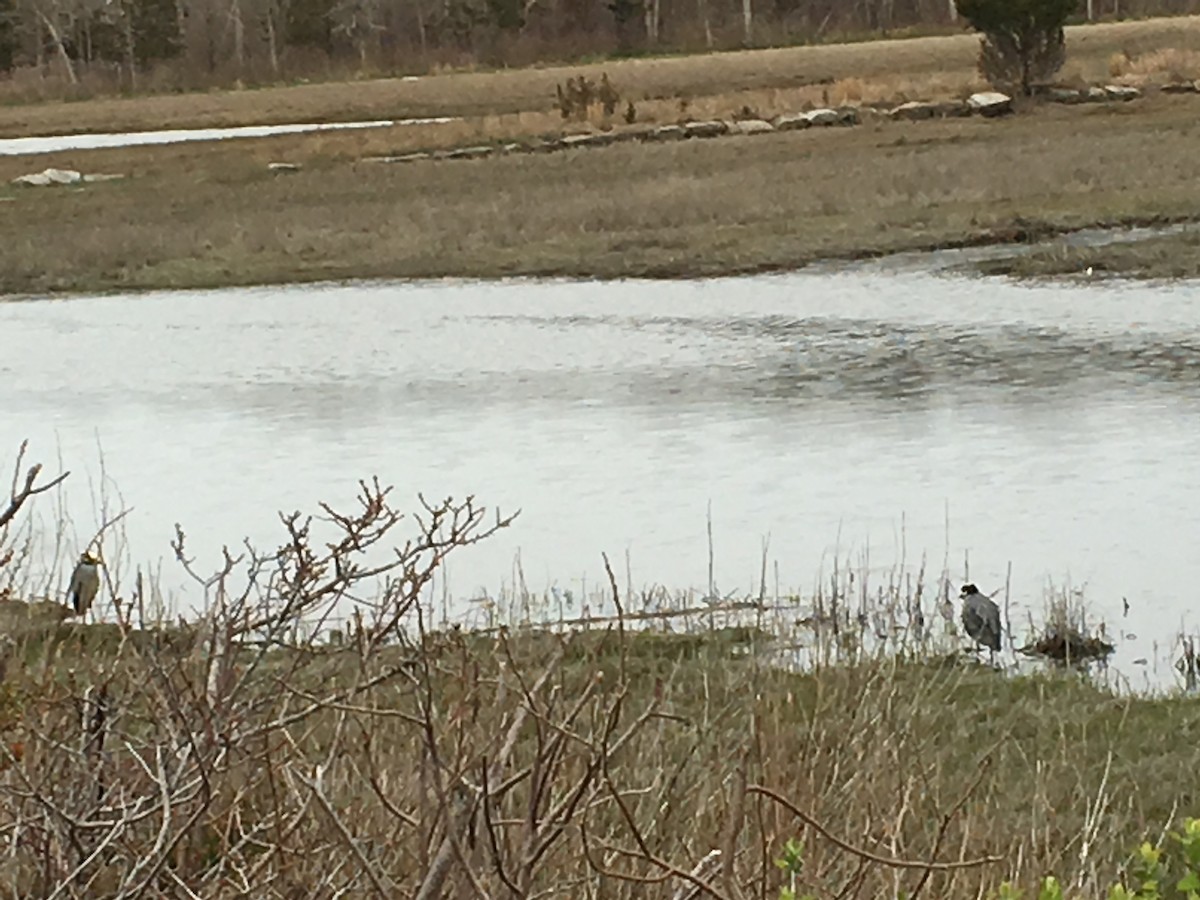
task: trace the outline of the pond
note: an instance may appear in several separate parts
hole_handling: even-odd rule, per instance
[[[407,125],[442,124],[456,120],[449,117],[437,117],[338,123],[313,123],[213,128],[200,128],[118,133],[91,133],[13,138],[0,138],[0,156],[41,154],[73,150],[89,150],[93,149],[261,137],[329,130],[368,129]]]
[[[475,494],[487,505],[522,512],[512,528],[452,559],[445,589],[452,606],[523,580],[531,591],[570,591],[576,607],[603,586],[602,551],[613,560],[623,584],[709,591],[707,521],[711,509],[714,582],[719,593],[757,593],[766,541],[771,587],[808,595],[838,560],[878,583],[921,567],[974,581],[989,593],[1003,588],[1010,562],[1013,626],[1041,613],[1047,586],[1079,588],[1118,648],[1114,663],[1133,685],[1170,683],[1179,634],[1196,632],[1200,487],[1195,461],[1200,434],[1200,287],[1098,283],[1035,286],[872,265],[704,281],[367,283],[0,302],[0,461],[10,467],[20,439],[30,438],[32,458],[73,470],[66,495],[69,555],[96,529],[101,503],[132,508],[122,523],[128,558],[139,564],[162,560],[162,578],[180,608],[196,601],[168,547],[178,521],[203,568],[246,536],[269,549],[282,537],[277,511],[351,504],[359,479],[377,475],[410,508],[417,497]]]

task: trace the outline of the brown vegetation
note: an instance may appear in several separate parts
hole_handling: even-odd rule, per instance
[[[928,99],[958,94],[979,84],[976,72],[978,38],[962,33],[954,36],[748,51],[680,57],[614,60],[591,65],[445,74],[413,80],[385,79],[278,87],[254,90],[98,99],[87,102],[0,107],[0,137],[83,132],[446,116],[491,116],[521,112],[554,114],[555,86],[580,75],[598,84],[606,72],[620,95],[637,103],[640,122],[644,101],[675,107],[686,99],[693,115],[724,114],[743,105],[782,112],[794,111],[800,103]],[[1068,27],[1068,62],[1063,78],[1096,81],[1113,77],[1111,70],[1122,59],[1132,68],[1119,72],[1135,82],[1146,75],[1161,77],[1162,67],[1152,62],[1174,47],[1176,63],[1200,48],[1200,17]]]
[[[1197,126],[1195,97],[1157,95],[1134,104],[1038,107],[1006,120],[959,119],[916,123],[889,123],[665,145],[623,145],[556,154],[391,166],[350,160],[389,147],[373,132],[58,154],[36,158],[38,168],[50,164],[92,171],[128,172],[128,180],[73,189],[10,189],[0,227],[0,267],[8,292],[176,287],[382,276],[486,276],[520,274],[599,276],[688,276],[794,267],[816,259],[1015,238],[1107,222],[1154,221],[1195,216],[1198,188],[1189,165]],[[31,168],[29,159],[0,159],[0,177],[6,180]],[[274,175],[265,166],[273,158],[305,164],[297,174]]]
[[[1012,257],[976,263],[972,268],[982,273],[992,275],[1006,275],[1019,278],[1041,278],[1063,276],[1086,279],[1116,277],[1155,280],[1200,278],[1200,234],[1193,231],[1140,238],[1134,241],[1107,243],[1097,246],[1072,246],[1064,244],[1054,244]]]
[[[356,510],[282,517],[280,549],[225,559],[210,579],[175,541],[178,562],[209,584],[207,613],[174,626],[153,618],[140,574],[129,587],[109,582],[115,624],[47,626],[7,642],[0,691],[0,886],[23,897],[245,896],[486,897],[685,897],[698,887],[717,898],[774,897],[786,882],[817,896],[983,897],[1004,879],[1028,887],[1050,872],[1089,897],[1117,877],[1130,847],[1156,836],[1194,805],[1194,774],[1200,761],[1200,707],[1194,699],[1119,699],[1076,678],[1015,677],[920,657],[873,656],[853,649],[796,674],[773,662],[771,634],[756,626],[690,633],[633,632],[625,621],[564,634],[513,623],[486,636],[432,625],[423,590],[449,554],[505,524],[471,503],[425,505],[413,519],[400,516],[377,483],[364,483]],[[346,605],[354,608],[351,627],[334,633],[328,623]]]

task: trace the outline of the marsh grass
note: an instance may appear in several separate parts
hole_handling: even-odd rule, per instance
[[[1200,235],[1193,230],[1095,246],[1051,245],[1030,253],[978,263],[972,268],[984,274],[1009,276],[1019,278],[1071,277],[1081,279],[1111,277],[1156,280],[1200,278]]]
[[[1139,841],[1157,839],[1200,803],[1194,774],[1200,764],[1200,705],[1195,698],[1117,696],[1080,677],[1048,671],[1008,676],[943,654],[955,642],[947,576],[835,565],[803,600],[768,584],[767,567],[745,601],[710,584],[705,593],[620,589],[615,575],[577,597],[529,592],[519,572],[506,592],[478,599],[479,628],[439,620],[432,579],[444,559],[488,533],[479,507],[448,503],[401,518],[377,484],[364,483],[358,509],[282,517],[280,550],[227,558],[215,574],[197,571],[179,535],[176,559],[207,586],[205,613],[183,626],[146,616],[144,578],[112,585],[112,619],[102,626],[38,615],[39,626],[9,631],[0,691],[0,889],[22,897],[189,895],[205,897],[376,896],[673,897],[686,890],[697,862],[710,859],[701,881],[716,898],[775,896],[785,884],[815,895],[984,897],[1003,882],[1031,889],[1049,872],[1088,898],[1119,877]],[[386,540],[400,545],[398,566],[372,570],[362,548]],[[352,596],[355,614],[330,640],[330,617]],[[785,874],[774,861],[801,841],[804,862]],[[805,634],[806,660],[781,658]],[[22,516],[45,497],[27,494],[15,507]],[[581,625],[569,619],[583,605],[600,614]],[[0,522],[0,551],[15,531]]]
[[[1068,588],[1051,588],[1039,626],[1030,618],[1030,632],[1035,636],[1020,652],[1050,659],[1068,666],[1076,666],[1099,660],[1106,660],[1116,648],[1108,639],[1104,625],[1089,621],[1089,612],[1081,591]]]
[[[1200,191],[1190,166],[1196,107],[1194,98],[1163,95],[1120,106],[1044,106],[1004,122],[973,119],[896,123],[653,145],[628,144],[558,153],[393,165],[350,161],[358,156],[395,150],[391,136],[365,133],[153,148],[125,148],[37,157],[37,164],[128,174],[125,180],[72,189],[0,188],[9,201],[0,220],[0,268],[6,293],[193,287],[371,277],[509,276],[687,277],[796,268],[814,260],[1049,236],[1061,230],[1100,224],[1147,223],[1194,217]],[[0,180],[31,170],[29,159],[0,158]],[[302,171],[280,176],[267,170],[267,162],[281,159],[302,164]],[[1087,148],[1085,158],[1062,151],[1065,146]]]
[[[1083,226],[1162,222],[1194,217],[1198,190],[1187,163],[1194,143],[1195,97],[1150,96],[1134,104],[1032,108],[1002,123],[975,119],[904,123],[869,121],[863,126],[678,144],[623,145],[544,155],[391,165],[361,160],[474,144],[496,145],[628,126],[594,108],[587,121],[564,122],[553,106],[555,85],[576,72],[597,79],[606,71],[622,97],[635,97],[638,127],[696,118],[772,115],[818,105],[963,95],[975,87],[973,37],[961,36],[608,62],[594,66],[454,74],[404,82],[384,81],[314,85],[229,93],[145,97],[2,110],[0,134],[461,114],[469,118],[443,123],[208,143],[77,151],[0,159],[0,293],[185,288],[375,277],[507,276],[694,277],[796,268],[812,261],[1043,237]],[[1131,62],[1123,78],[1200,52],[1200,19],[1172,19],[1083,27],[1070,33],[1075,79],[1106,79],[1115,54]],[[123,181],[59,189],[18,188],[5,182],[47,166],[128,175]],[[1193,272],[1189,248],[1175,242],[1143,269],[1171,276]],[[1075,263],[1069,253],[1060,260],[1032,257],[1011,266],[1052,269]],[[296,164],[302,171],[282,175],[267,170],[276,160]]]

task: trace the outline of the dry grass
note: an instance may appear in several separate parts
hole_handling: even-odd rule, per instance
[[[0,702],[0,888],[16,896],[193,896],[550,897],[673,898],[695,863],[716,848],[727,863],[702,875],[714,898],[775,897],[788,878],[775,864],[789,838],[805,842],[795,887],[818,896],[981,898],[1006,879],[1028,888],[1052,872],[1083,896],[1102,896],[1135,846],[1198,810],[1195,774],[1200,763],[1200,700],[1120,697],[1073,676],[1010,676],[920,650],[874,655],[853,642],[835,641],[801,673],[780,667],[774,633],[761,626],[634,632],[624,623],[556,633],[515,623],[487,635],[431,626],[421,598],[443,558],[481,536],[490,517],[459,506],[402,523],[379,487],[366,485],[359,508],[311,537],[303,517],[286,519],[280,549],[226,564],[210,579],[206,616],[170,633],[139,619],[146,582],[110,586],[122,598],[120,624],[29,627],[5,643]],[[341,642],[308,637],[299,623],[324,617],[351,596],[363,619]],[[364,550],[401,541],[411,535],[380,594],[368,594]],[[855,587],[843,575],[830,597],[817,598],[815,622],[848,625]],[[893,621],[921,603],[922,577],[911,595],[886,586]],[[26,559],[0,520],[0,576]],[[15,512],[52,498],[27,493]]]
[[[772,864],[790,837],[804,841],[806,862],[797,885],[824,897],[854,885],[864,897],[900,896],[922,879],[922,871],[871,863],[823,839],[766,795],[738,796],[738,774],[790,800],[844,841],[884,859],[993,862],[931,875],[925,898],[979,897],[1006,879],[1028,888],[1051,871],[1090,897],[1119,877],[1130,849],[1196,808],[1193,772],[1200,761],[1200,705],[1193,699],[1119,699],[1074,678],[1045,676],[1008,679],[982,669],[877,660],[794,675],[755,664],[762,634],[719,631],[695,635],[585,633],[566,639],[522,631],[500,640],[436,633],[416,648],[399,648],[365,664],[372,676],[400,657],[418,661],[415,681],[401,677],[356,696],[355,711],[318,710],[233,765],[217,765],[211,802],[180,800],[172,874],[206,897],[238,896],[238,869],[257,863],[256,897],[287,896],[296,883],[333,889],[375,881],[412,897],[429,874],[448,803],[438,799],[435,779],[481,785],[480,766],[496,754],[520,707],[521,688],[551,670],[550,685],[531,691],[536,718],[525,721],[503,771],[517,783],[470,823],[454,822],[468,865],[453,865],[448,896],[472,896],[467,869],[493,897],[502,886],[496,856],[519,874],[530,804],[536,796],[544,837],[558,829],[548,814],[583,783],[585,814],[574,815],[531,873],[529,896],[671,897],[680,880],[655,893],[597,870],[643,878],[665,875],[664,865],[687,871],[713,848],[734,848],[733,875],[749,896],[776,895],[785,878]],[[150,674],[132,657],[122,666],[97,660],[76,673],[76,687],[46,688],[44,677],[13,677],[10,709],[26,719],[5,736],[21,743],[23,760],[0,777],[0,822],[11,821],[23,778],[65,807],[67,785],[94,783],[98,775],[82,757],[73,767],[45,733],[84,739],[72,703],[91,679],[109,675],[110,695],[122,713],[112,736],[126,736],[130,747],[111,750],[101,770],[127,803],[155,797],[156,784],[137,767],[134,748],[174,749],[168,731],[138,725],[137,680]],[[305,673],[287,676],[291,690],[337,693],[354,685],[351,654],[321,653]],[[69,874],[56,864],[45,871],[24,843],[16,843],[0,876],[43,894]],[[93,891],[116,889],[131,853],[150,850],[155,828],[129,828],[110,866],[83,868]],[[614,744],[629,729],[633,735],[609,758],[604,776],[587,781],[605,735]],[[204,683],[197,659],[188,658],[171,675],[181,689]],[[536,771],[547,744],[561,738],[561,722],[570,730],[553,768]],[[246,725],[260,725],[288,706],[282,698]],[[307,786],[316,770],[328,813]],[[57,791],[38,772],[39,765],[56,772]],[[440,758],[431,762],[427,716]],[[625,713],[611,732],[605,726],[618,707]],[[177,715],[185,722],[200,711],[184,706]],[[79,637],[56,645],[65,658]],[[69,846],[60,853],[65,864],[78,858]],[[364,852],[356,858],[339,828]],[[585,858],[584,821],[593,863]],[[289,669],[282,654],[271,666]]]
[[[988,275],[1007,275],[1019,278],[1042,278],[1060,276],[1070,276],[1078,278],[1115,277],[1155,280],[1200,278],[1200,233],[1191,232],[1165,235],[1131,241],[1088,247],[1053,245],[1011,258],[981,262],[973,266],[976,270]]]
[[[558,154],[394,165],[347,162],[363,152],[388,149],[385,135],[353,133],[191,146],[117,149],[37,158],[37,164],[130,173],[128,180],[76,189],[10,189],[0,227],[0,266],[8,292],[75,291],[262,283],[379,276],[413,277],[506,275],[689,276],[795,267],[811,260],[971,242],[1095,224],[1192,217],[1200,198],[1190,163],[1198,127],[1195,97],[1157,95],[1134,104],[1038,108],[1009,119],[891,123],[666,145],[623,145]],[[299,174],[271,175],[264,163],[282,157],[306,164]],[[0,159],[0,179],[30,170],[29,160]]]
[[[1144,84],[1159,84],[1173,82],[1193,81],[1200,77],[1200,50],[1169,47],[1134,55],[1124,52],[1114,55],[1110,61],[1109,70],[1111,75],[1125,83]]]
[[[827,87],[833,101],[842,92],[889,99],[956,93],[975,82],[976,37],[963,35],[761,50],[678,57],[619,60],[579,66],[445,74],[408,81],[394,79],[303,85],[246,90],[0,107],[0,136],[297,122],[367,120],[448,115],[479,116],[552,109],[555,84],[580,71],[596,80],[606,70],[619,90],[637,103],[658,99],[736,108],[733,97],[744,92],[778,92],[787,105],[819,98]],[[1107,79],[1113,55],[1137,56],[1162,49],[1200,50],[1200,18],[1192,17],[1078,26],[1068,29],[1068,78]],[[857,82],[853,91],[838,82]]]

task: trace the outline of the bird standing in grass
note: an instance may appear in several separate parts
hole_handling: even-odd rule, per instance
[[[94,556],[90,551],[85,551],[80,558],[73,572],[68,589],[68,596],[76,615],[84,615],[91,607],[99,590],[100,582],[99,568],[101,561],[98,556]]]
[[[968,583],[962,587],[960,597],[963,602],[961,617],[965,629],[968,635],[979,644],[987,647],[994,653],[1001,649],[1001,622],[999,609],[995,602],[980,592],[974,584]]]

